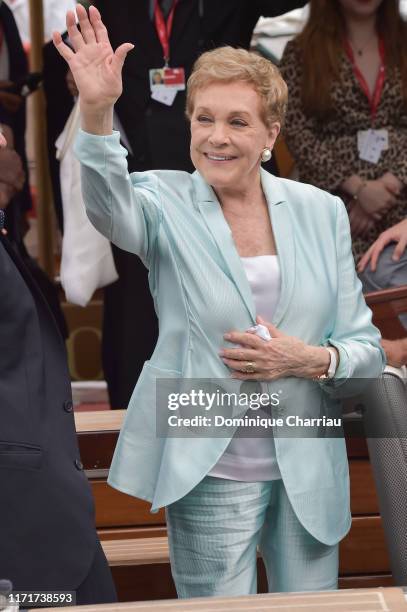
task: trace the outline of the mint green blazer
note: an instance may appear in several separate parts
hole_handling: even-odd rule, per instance
[[[80,131],[74,148],[82,166],[82,190],[89,218],[97,229],[120,248],[138,254],[149,270],[149,282],[159,320],[159,340],[150,361],[146,362],[132,396],[110,469],[109,483],[121,491],[151,502],[153,512],[181,498],[200,482],[216,463],[229,443],[230,438],[199,437],[157,437],[156,432],[156,379],[188,378],[229,379],[231,373],[219,358],[219,349],[226,345],[222,335],[230,329],[245,330],[255,323],[256,314],[252,294],[229,228],[214,192],[198,172],[156,171],[128,174],[125,149],[120,145],[118,132],[108,136],[96,136]],[[281,296],[272,322],[281,330],[313,345],[331,344],[339,350],[340,359],[336,379],[378,377],[384,369],[384,358],[378,331],[371,323],[371,312],[366,306],[354,268],[347,213],[341,200],[312,186],[275,177],[261,170],[261,182],[268,204],[281,270]],[[344,438],[280,438],[275,439],[277,458],[285,486],[296,515],[309,533],[326,545],[336,544],[350,528],[348,465]],[[317,385],[318,392],[308,393],[304,408],[308,416],[319,416],[321,407],[337,409],[337,405],[323,385]],[[289,379],[300,386],[310,383],[302,379]]]

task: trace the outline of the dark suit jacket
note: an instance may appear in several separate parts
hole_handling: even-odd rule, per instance
[[[172,107],[168,107],[151,99],[148,70],[163,67],[163,52],[149,10],[149,0],[122,0],[115,2],[108,0],[97,0],[97,5],[107,26],[114,49],[123,42],[132,42],[136,47],[127,57],[124,67],[124,91],[117,104],[117,110],[134,152],[134,159],[129,159],[132,170],[167,169],[192,170],[189,152],[189,127],[184,116],[185,104],[185,94],[179,91]],[[184,66],[187,79],[194,63],[201,51],[225,45],[249,47],[254,28],[260,16],[275,16],[306,4],[304,0],[203,0],[203,17],[199,16],[199,0],[180,0],[176,8],[171,37],[171,66]]]
[[[21,238],[21,214],[31,208],[32,204],[28,180],[28,170],[25,146],[26,114],[26,107],[25,100],[19,109],[16,113],[10,113],[0,105],[0,122],[9,125],[14,132],[15,148],[22,160],[27,179],[22,191],[14,197],[8,208],[7,220],[9,233],[17,243]],[[9,80],[15,81],[25,76],[28,72],[28,67],[27,60],[13,15],[13,14],[4,2],[0,6],[0,22],[4,32],[4,36],[9,52],[9,63],[10,67]]]
[[[6,238],[0,234],[0,441],[0,578],[10,578],[15,589],[23,590],[58,589],[75,589],[84,579],[89,571],[96,549],[97,537],[94,525],[94,508],[91,492],[80,460],[73,418],[71,392],[64,343],[47,304]]]

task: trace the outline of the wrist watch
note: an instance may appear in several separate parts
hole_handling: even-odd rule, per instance
[[[325,347],[328,351],[330,355],[330,362],[327,371],[321,375],[317,377],[317,380],[328,380],[333,378],[335,374],[337,367],[337,355],[335,350],[331,347]]]

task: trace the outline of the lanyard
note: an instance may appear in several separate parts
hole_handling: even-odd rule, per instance
[[[199,35],[197,39],[198,43],[198,47],[201,51],[204,47],[205,43],[205,38],[203,29],[204,7],[204,0],[198,0],[199,27]],[[155,12],[156,0],[149,0],[149,12],[150,20],[155,22]]]
[[[172,29],[175,10],[179,0],[174,0],[168,16],[167,21],[165,21],[162,11],[157,0],[155,0],[154,13],[154,19],[157,32],[163,50],[163,54],[166,66],[168,66],[170,55],[170,38]]]
[[[198,0],[198,5],[199,19],[202,20],[204,16],[204,0]],[[153,20],[154,16],[155,0],[150,0],[150,6],[149,10],[150,20]]]
[[[365,78],[356,64],[353,51],[349,41],[345,41],[345,49],[349,59],[351,62],[353,70],[362,90],[368,99],[370,106],[372,123],[374,121],[381,97],[385,80],[385,49],[383,40],[380,37],[379,42],[380,66],[373,93],[370,95],[369,89]]]

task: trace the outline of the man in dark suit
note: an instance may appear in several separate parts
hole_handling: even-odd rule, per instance
[[[57,291],[55,286],[35,263],[26,250],[23,240],[24,235],[28,227],[26,219],[26,213],[32,206],[29,182],[29,176],[25,145],[26,117],[26,107],[25,98],[18,94],[9,90],[9,85],[13,85],[28,75],[28,64],[13,14],[4,2],[0,4],[0,120],[1,128],[8,140],[8,145],[14,149],[0,152],[0,164],[4,170],[0,178],[0,208],[7,204],[7,212],[6,225],[8,233],[8,237],[41,288],[51,308],[63,335],[67,336],[66,324],[59,304]],[[18,164],[21,168],[22,179],[16,180],[14,185],[4,183],[5,176],[4,169],[5,158],[11,161],[14,154],[14,167]]]
[[[11,580],[15,590],[63,590],[76,591],[78,604],[111,602],[116,600],[115,590],[107,563],[98,539],[94,523],[94,507],[90,488],[80,460],[74,423],[70,383],[63,339],[46,302],[3,230],[4,212],[0,210],[0,400],[1,411],[0,458],[0,577]]]
[[[22,238],[24,215],[32,206],[31,198],[28,180],[28,168],[25,149],[26,113],[25,100],[17,94],[8,92],[6,82],[13,84],[27,75],[28,71],[27,59],[23,48],[13,14],[3,1],[0,6],[0,54],[8,56],[8,62],[2,62],[3,71],[0,75],[1,86],[0,91],[0,123],[7,125],[13,134],[13,146],[20,158],[26,178],[22,187],[12,198],[8,209],[7,222],[9,234],[15,242],[20,242]]]
[[[163,50],[155,24],[156,0],[122,0],[115,2],[108,0],[96,0],[96,4],[107,27],[113,48],[124,42],[135,44],[135,50],[127,56],[123,72],[124,92],[115,107],[132,149],[129,164],[131,172],[156,169],[193,170],[189,153],[189,126],[185,117],[185,92],[179,90],[172,105],[168,106],[151,99],[149,70],[162,68],[164,63]],[[138,257],[112,246],[119,280],[105,289],[103,348],[104,371],[108,384],[112,408],[125,408],[145,360],[149,358],[156,342],[157,324],[152,300],[148,289],[147,272]],[[172,0],[159,0],[158,6],[167,22],[174,8],[173,25],[170,37],[170,67],[183,67],[187,79],[198,56],[205,50],[224,45],[249,47],[254,28],[260,16],[275,16],[305,5],[305,0],[180,0],[176,3]]]

